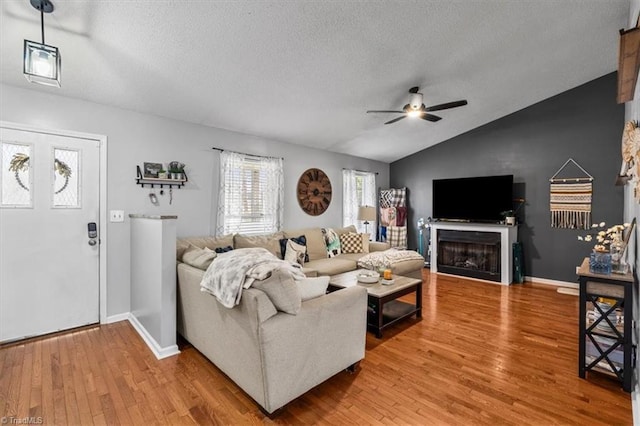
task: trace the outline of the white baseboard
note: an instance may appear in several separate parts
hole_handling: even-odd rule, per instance
[[[632,421],[634,426],[640,426],[640,403],[639,399],[640,395],[640,391],[637,382],[631,394],[632,408]]]
[[[156,357],[158,359],[162,359],[171,356],[179,354],[180,352],[177,345],[173,345],[166,347],[161,347],[154,338],[150,335],[146,329],[133,314],[129,314],[128,319],[129,321]]]
[[[532,282],[540,284],[549,285],[560,287],[566,287],[570,288],[579,289],[579,283],[574,283],[549,279],[525,276],[525,282]]]
[[[129,312],[125,312],[127,313],[123,313],[110,316],[106,317],[104,321],[100,322],[103,324],[109,324],[122,321],[128,320],[130,315]]]

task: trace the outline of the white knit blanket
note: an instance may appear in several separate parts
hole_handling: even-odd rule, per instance
[[[396,264],[404,261],[418,259],[424,260],[424,258],[418,253],[412,250],[404,250],[392,248],[384,251],[372,252],[360,258],[357,263],[358,267],[361,268],[373,270],[377,270],[383,267],[391,267]]]
[[[266,279],[276,269],[283,268],[290,271],[295,279],[301,279],[305,277],[299,265],[290,263],[280,259],[265,248],[245,248],[233,250],[220,254],[215,258],[206,271],[200,283],[201,291],[211,293],[224,307],[231,308],[240,303],[242,289],[250,287],[254,281]]]

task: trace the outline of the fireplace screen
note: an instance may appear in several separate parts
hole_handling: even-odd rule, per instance
[[[500,282],[501,278],[500,245],[500,234],[491,232],[438,230],[437,255],[437,271]]]

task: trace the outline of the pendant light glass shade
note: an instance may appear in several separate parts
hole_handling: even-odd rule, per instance
[[[23,73],[29,82],[52,86],[60,87],[61,60],[59,48],[45,44],[44,19],[44,14],[53,12],[54,6],[50,0],[30,0],[32,7],[39,11],[40,15],[41,43],[24,39]]]
[[[25,76],[28,81],[45,85],[60,87],[61,59],[59,49],[56,47],[43,44],[27,40],[24,40],[24,64],[23,71]]]

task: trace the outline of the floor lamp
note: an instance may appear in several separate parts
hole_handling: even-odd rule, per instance
[[[369,234],[368,231],[368,227],[369,221],[376,221],[376,208],[371,206],[360,206],[358,212],[357,220],[364,221],[365,229],[365,233]]]

